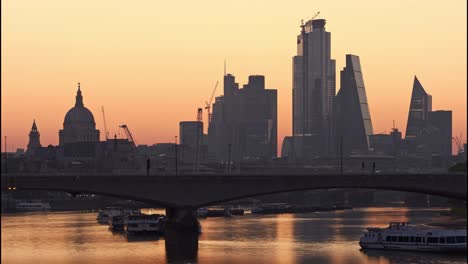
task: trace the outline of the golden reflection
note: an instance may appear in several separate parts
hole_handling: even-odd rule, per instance
[[[363,219],[364,221],[363,226],[368,227],[372,226],[373,227],[386,227],[391,222],[408,222],[410,219],[408,215],[409,211],[408,207],[383,207],[381,208],[365,208],[359,209],[364,213]]]
[[[276,243],[276,247],[277,247],[275,251],[279,259],[280,259],[286,263],[296,263],[296,253],[294,249],[294,240],[295,236],[294,232],[295,218],[295,214],[281,214],[276,216],[276,238],[277,242]]]

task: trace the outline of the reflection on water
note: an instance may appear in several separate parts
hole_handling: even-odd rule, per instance
[[[12,215],[2,215],[2,263],[110,263],[114,264],[133,263],[266,263],[313,263],[324,264],[335,263],[339,264],[356,263],[386,264],[395,263],[434,263],[455,264],[466,263],[466,256],[453,256],[425,253],[376,251],[361,251],[357,242],[363,230],[369,226],[385,226],[391,221],[410,221],[416,223],[424,223],[435,220],[438,216],[436,210],[397,208],[366,208],[347,211],[295,214],[271,215],[249,215],[227,218],[209,218],[200,220],[203,232],[198,238],[174,235],[167,239],[155,237],[127,237],[125,233],[108,231],[108,226],[96,224],[95,213],[56,213],[31,213]],[[164,213],[160,209],[146,213]]]

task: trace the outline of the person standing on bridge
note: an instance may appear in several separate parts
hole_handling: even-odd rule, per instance
[[[150,158],[147,158],[146,166],[147,172],[147,176],[149,176],[150,168]]]

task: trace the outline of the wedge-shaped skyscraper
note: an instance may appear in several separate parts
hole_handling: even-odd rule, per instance
[[[418,134],[426,125],[430,111],[432,111],[432,96],[426,92],[415,75],[410,105],[407,125],[405,138],[410,139],[415,138]]]
[[[359,57],[354,55],[346,54],[346,66],[341,72],[341,87],[336,97],[336,108],[337,120],[336,127],[337,143],[342,139],[343,154],[360,153],[366,153],[369,149],[369,136],[373,134],[373,130],[366,93],[363,78]]]

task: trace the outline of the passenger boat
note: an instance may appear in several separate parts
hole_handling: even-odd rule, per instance
[[[467,252],[467,246],[466,241],[467,233],[466,229],[438,229],[412,225],[407,222],[391,222],[387,228],[367,228],[367,231],[362,236],[359,243],[362,249],[368,249],[401,250],[414,251],[445,252]]]
[[[290,213],[292,209],[292,206],[286,203],[272,203],[268,204],[264,204],[257,206],[253,207],[251,211],[254,214],[269,214],[286,213]]]
[[[98,213],[97,218],[98,223],[103,224],[108,224],[110,225],[111,218],[114,216],[123,216],[124,218],[132,214],[139,214],[141,210],[137,209],[130,209],[118,207],[107,207],[103,209],[100,209]]]
[[[148,215],[144,214],[139,214],[137,215],[129,215],[127,219],[126,228],[127,234],[131,235],[134,234],[162,234],[165,220],[165,216],[157,214]]]
[[[36,201],[29,201],[27,202],[20,202],[16,203],[15,209],[18,211],[47,211],[51,209],[51,207],[49,203],[48,202]]]
[[[124,230],[125,223],[125,219],[123,215],[115,215],[110,217],[109,226],[110,229],[116,231],[120,231]]]
[[[122,208],[118,207],[107,207],[103,209],[100,209],[98,212],[97,218],[98,223],[103,224],[109,224],[110,218],[115,215],[120,215],[121,213]]]

